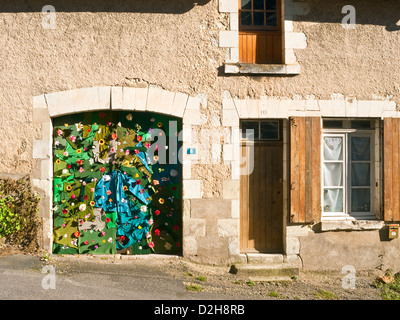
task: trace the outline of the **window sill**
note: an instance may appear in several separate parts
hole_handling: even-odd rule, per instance
[[[224,70],[226,74],[249,74],[272,75],[298,75],[300,72],[300,66],[297,64],[257,64],[235,63],[225,63]]]
[[[366,230],[377,230],[381,229],[385,225],[384,221],[374,220],[349,220],[345,221],[321,221],[321,231],[357,231]]]

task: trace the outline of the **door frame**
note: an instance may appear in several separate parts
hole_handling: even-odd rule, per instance
[[[287,250],[287,228],[289,213],[288,215],[289,201],[289,189],[288,179],[290,162],[289,161],[290,158],[288,153],[289,151],[289,140],[288,119],[266,118],[255,119],[251,118],[252,119],[240,119],[240,128],[242,128],[242,121],[275,121],[279,120],[280,124],[280,132],[281,138],[280,140],[282,144],[282,162],[283,160],[282,169],[282,231],[282,250],[281,254],[286,254]],[[277,254],[275,253],[251,252],[242,251],[241,244],[240,238],[241,236],[241,232],[239,229],[239,250],[241,254],[253,253],[258,254]],[[240,146],[244,144],[254,144],[254,141],[245,140],[240,137]],[[239,218],[241,219],[241,212],[239,212]],[[239,152],[242,152],[240,147]],[[239,211],[241,210],[239,205]],[[239,220],[239,224],[241,223]]]

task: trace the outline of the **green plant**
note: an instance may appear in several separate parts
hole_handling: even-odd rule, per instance
[[[207,281],[207,278],[204,276],[198,276],[196,279],[200,281],[205,281],[203,282]]]
[[[278,293],[279,292],[273,291],[269,293],[269,296],[272,297],[278,298],[282,296]]]
[[[0,179],[0,199],[2,199],[1,214],[3,220],[0,224],[0,237],[4,237],[5,243],[28,252],[36,252],[39,248],[42,220],[39,215],[39,196],[32,191],[29,176],[16,180],[10,178]]]
[[[256,284],[251,280],[245,283],[249,286],[253,286]]]
[[[338,297],[333,293],[332,292],[320,289],[316,294],[315,294],[318,299],[327,300],[338,300]]]
[[[12,212],[8,204],[8,203],[14,199],[10,196],[6,197],[7,198],[0,199],[0,237],[6,237],[20,230],[26,221],[18,215]]]
[[[204,290],[205,289],[201,286],[197,284],[193,283],[191,284],[186,286],[186,290],[191,291],[199,292]]]
[[[45,251],[44,250],[42,260],[46,261],[47,263],[50,259],[50,255]]]
[[[400,273],[394,274],[393,276],[393,271],[390,269],[388,269],[385,274],[386,279],[391,280],[386,282],[379,280],[375,281],[375,286],[381,290],[380,294],[383,300],[400,300]]]

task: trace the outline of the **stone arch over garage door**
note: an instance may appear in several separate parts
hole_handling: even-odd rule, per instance
[[[40,210],[44,225],[43,230],[43,248],[50,253],[53,247],[53,164],[54,160],[52,151],[53,143],[53,119],[64,116],[92,112],[106,112],[113,111],[128,112],[147,112],[163,114],[182,119],[182,126],[190,131],[190,126],[200,118],[200,106],[201,98],[193,97],[183,93],[167,91],[154,86],[146,87],[95,87],[71,90],[40,95],[33,98],[33,123],[41,126],[41,137],[33,140],[33,158],[34,164],[33,185],[39,192],[41,196],[41,206]],[[194,181],[190,181],[190,162],[186,161],[184,151],[182,161],[183,185],[187,184],[192,186]],[[185,242],[183,238],[182,244],[183,253],[185,256]],[[182,140],[182,148],[185,148],[185,136]],[[183,224],[183,234],[185,234],[185,224]],[[183,198],[185,198],[183,187]]]

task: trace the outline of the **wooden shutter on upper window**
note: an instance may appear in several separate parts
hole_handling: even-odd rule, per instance
[[[400,118],[384,118],[384,134],[383,132],[384,140],[383,145],[384,153],[384,162],[383,166],[384,174],[384,221],[400,221],[400,163],[399,165],[400,158]]]
[[[239,60],[241,63],[256,64],[283,64],[282,24],[282,0],[238,0],[239,8]]]
[[[315,223],[320,221],[321,217],[321,117],[294,117],[290,119],[290,144],[289,148],[290,152],[290,222],[297,223]]]

